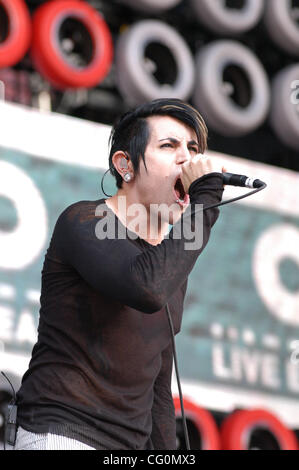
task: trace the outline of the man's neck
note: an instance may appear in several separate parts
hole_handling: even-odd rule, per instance
[[[124,226],[152,245],[157,245],[162,242],[168,230],[168,223],[164,222],[164,223],[159,220],[150,212],[150,208],[138,201],[136,197],[133,197],[121,188],[120,188],[116,194],[106,200],[106,204],[118,218]]]

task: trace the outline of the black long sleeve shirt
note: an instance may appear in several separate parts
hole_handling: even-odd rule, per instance
[[[171,394],[172,352],[170,331],[165,309],[167,302],[176,334],[180,329],[188,275],[208,241],[211,229],[219,214],[218,208],[203,211],[203,244],[195,250],[185,250],[184,229],[179,237],[174,237],[175,229],[183,225],[185,213],[168,235],[158,246],[152,246],[141,238],[131,239],[125,227],[126,239],[114,238],[99,239],[96,234],[97,223],[112,214],[104,199],[95,201],[81,201],[68,207],[58,218],[45,258],[42,274],[41,306],[37,342],[33,349],[30,363],[17,396],[18,404],[18,424],[29,431],[39,433],[50,432],[74,438],[98,449],[176,449],[175,412]],[[219,173],[211,173],[196,180],[189,188],[191,210],[197,204],[209,205],[220,202],[223,190],[222,177]],[[99,215],[97,208],[102,204],[106,210]],[[115,217],[117,227],[123,224]],[[193,214],[191,220],[195,229]]]

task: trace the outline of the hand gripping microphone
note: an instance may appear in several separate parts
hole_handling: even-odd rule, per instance
[[[266,184],[261,180],[257,179],[250,178],[244,175],[241,175],[224,172],[223,174],[222,172],[223,178],[223,182],[225,185],[229,185],[242,187],[255,188],[260,188]]]

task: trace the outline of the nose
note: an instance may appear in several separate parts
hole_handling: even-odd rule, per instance
[[[178,164],[182,164],[189,160],[191,157],[190,150],[189,150],[187,145],[182,143],[177,149],[177,158],[176,160]]]

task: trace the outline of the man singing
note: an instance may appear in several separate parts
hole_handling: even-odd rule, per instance
[[[37,342],[34,346],[30,363],[17,396],[18,412],[18,431],[15,449],[86,449],[113,450],[176,449],[175,413],[171,390],[172,363],[173,355],[170,330],[165,307],[167,303],[176,334],[180,331],[187,279],[198,257],[208,242],[211,230],[219,214],[217,207],[202,211],[201,243],[193,249],[186,249],[185,230],[180,230],[180,236],[174,236],[175,230],[182,225],[190,207],[189,221],[194,228],[195,216],[192,208],[220,203],[223,191],[222,172],[226,170],[204,155],[207,143],[207,130],[201,115],[190,105],[175,99],[159,99],[141,106],[123,116],[112,130],[109,163],[110,171],[116,177],[117,193],[110,198],[93,201],[81,201],[71,205],[59,216],[45,258],[42,274],[41,306]],[[99,236],[99,225],[112,218],[115,222],[115,236]],[[141,209],[137,224],[132,224],[134,217],[132,207]],[[169,224],[174,226],[169,234]]]

